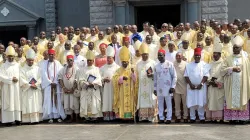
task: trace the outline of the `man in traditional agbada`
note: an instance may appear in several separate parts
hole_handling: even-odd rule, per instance
[[[239,36],[238,36],[234,38],[233,43],[233,55],[227,57],[222,65],[221,70],[221,75],[223,76],[224,80],[225,97],[226,101],[224,108],[224,120],[228,120],[232,123],[237,123],[235,122],[239,121],[244,124],[249,120],[249,105],[250,89],[249,74],[250,76],[249,70],[250,72],[250,63],[248,58],[243,54],[242,47],[244,43],[243,39]]]
[[[165,60],[165,54],[166,54],[165,50],[161,49],[158,52],[158,58],[159,62],[160,63],[156,64],[154,71],[154,94],[157,95],[158,102],[159,118],[159,124],[164,123],[165,118],[166,120],[165,124],[169,124],[171,123],[172,115],[172,98],[175,91],[176,82],[177,80],[177,76],[175,68],[172,62]],[[167,108],[167,113],[165,117],[164,114],[164,100]]]
[[[58,82],[58,74],[59,72],[62,68],[62,66],[59,61],[55,60],[54,61],[55,54],[56,52],[52,49],[50,49],[49,51],[48,49],[49,59],[42,63],[41,67],[41,71],[40,71],[42,79],[41,86],[44,91],[43,111],[43,119],[45,120],[49,119],[49,123],[53,123],[53,119],[57,119],[58,122],[62,122],[63,121],[61,120],[66,118],[62,104],[61,99],[61,90],[60,86]]]
[[[107,51],[106,49],[107,60],[107,64],[100,68],[100,71],[102,79],[103,86],[102,99],[102,103],[103,103],[102,107],[102,111],[104,116],[104,120],[106,121],[110,121],[115,119],[114,113],[113,110],[113,101],[114,93],[112,81],[113,76],[116,71],[119,67],[114,61],[115,50],[112,46],[108,46]]]
[[[155,67],[156,64],[154,60],[149,59],[149,46],[145,43],[144,43],[140,46],[139,50],[142,56],[142,60],[137,64],[136,70],[138,77],[138,96],[137,107],[139,119],[141,121],[146,120],[151,121],[155,121],[157,116],[155,116],[155,107],[157,106],[156,101],[156,97],[153,93],[154,89],[153,83],[154,85],[153,76],[154,72],[153,71]]]
[[[79,99],[73,94],[77,86],[77,81],[76,77],[78,70],[77,64],[76,66],[74,63],[74,57],[72,54],[68,54],[66,58],[67,59],[67,63],[60,71],[58,75],[58,77],[59,83],[62,89],[63,95],[63,104],[65,112],[65,114],[70,116],[70,118],[68,121],[69,123],[73,122],[73,113],[75,113],[76,117],[76,121],[80,120],[79,119],[79,104],[80,106]]]
[[[19,74],[20,66],[17,62],[14,61],[15,50],[12,46],[8,46],[6,50],[7,60],[1,67],[0,70],[0,81],[3,83],[2,88],[2,114],[2,123],[6,123],[9,126],[14,122],[16,121],[16,124],[19,125],[21,120],[21,110],[20,91],[19,80],[20,72]]]
[[[87,63],[87,67],[83,67],[85,68],[79,70],[78,81],[78,89],[80,92],[80,117],[84,117],[87,121],[93,120],[91,121],[98,122],[98,117],[102,117],[101,102],[101,98],[100,89],[102,85],[100,71],[99,73],[99,68],[94,66],[94,63],[95,55],[93,51],[89,50],[86,55]]]
[[[224,80],[221,78],[223,78],[221,74],[220,75],[220,70],[223,63],[223,59],[221,58],[222,46],[223,45],[217,44],[219,45],[215,45],[213,52],[213,60],[210,64],[211,69],[209,70],[210,75],[208,78],[208,84],[207,99],[206,118],[207,120],[217,122],[217,120],[219,120],[223,121],[223,114],[224,96],[224,87],[220,86],[218,86],[218,81]]]
[[[34,60],[36,56],[36,54],[33,49],[30,48],[27,52],[26,55],[26,64],[21,68],[20,73],[20,88],[22,96],[21,98],[22,108],[22,122],[25,123],[37,123],[41,121],[42,121],[42,112],[43,114],[42,103],[43,101],[41,89],[41,78],[40,71],[39,67],[34,64]]]
[[[112,80],[114,89],[114,94],[113,107],[114,113],[115,111],[116,118],[125,119],[133,119],[135,115],[136,109],[137,97],[137,93],[135,85],[136,81],[136,77],[134,71],[129,63],[130,59],[130,54],[131,54],[128,48],[126,47],[122,47],[119,52],[119,57],[121,61],[122,65],[121,66],[115,73]]]
[[[195,123],[196,119],[196,115],[195,110],[198,110],[198,115],[201,123],[205,123],[204,110],[205,112],[204,107],[206,105],[206,101],[207,85],[204,83],[206,82],[209,75],[209,68],[207,64],[205,62],[201,61],[202,49],[199,47],[194,50],[194,61],[186,65],[186,69],[184,75],[185,78],[187,83],[187,107],[190,108],[190,121],[191,123]]]

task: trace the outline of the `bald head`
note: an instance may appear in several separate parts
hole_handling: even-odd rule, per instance
[[[186,23],[185,26],[185,31],[189,31],[190,29],[190,23]]]
[[[183,58],[183,54],[181,52],[177,52],[176,55],[176,60],[178,63],[182,63],[181,62]]]

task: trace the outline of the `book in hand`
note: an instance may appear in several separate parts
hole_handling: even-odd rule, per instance
[[[146,72],[147,72],[147,76],[148,75],[153,73],[153,71],[151,67],[149,67]]]
[[[93,83],[93,81],[97,78],[95,76],[91,75],[89,75],[87,79],[87,82],[92,83]]]
[[[33,85],[37,83],[37,81],[33,78],[32,78],[29,83],[29,84]]]

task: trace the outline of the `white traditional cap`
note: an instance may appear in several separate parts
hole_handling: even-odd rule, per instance
[[[34,50],[30,48],[27,52],[26,55],[26,59],[34,59],[36,55],[35,51]]]
[[[238,45],[236,46],[242,47],[244,43],[244,40],[241,38],[243,37],[237,36],[233,39],[233,45]]]
[[[140,47],[142,43],[138,40],[134,43],[133,48],[134,46],[134,50],[139,50]]]
[[[214,46],[213,52],[217,52],[221,53],[222,52],[223,44],[221,43],[216,43]]]
[[[108,46],[106,50],[106,55],[112,57],[114,57],[115,53],[115,51],[113,47],[112,46]]]
[[[13,55],[11,56],[15,56],[16,53],[14,48],[11,46],[9,46],[7,47],[5,53],[6,51],[6,56]]]

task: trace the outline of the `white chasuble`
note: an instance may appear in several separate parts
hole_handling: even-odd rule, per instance
[[[139,83],[138,96],[137,109],[150,108],[154,108],[155,103],[154,100],[156,100],[156,96],[153,94],[154,88],[154,84],[153,77],[149,78],[147,75],[147,70],[151,67],[153,75],[154,74],[153,70],[154,70],[156,63],[155,65],[155,61],[148,59],[150,60],[144,61],[140,61],[137,65],[137,71]]]
[[[114,93],[113,95],[114,90],[113,92],[113,87],[112,80],[113,76],[119,67],[114,61],[111,65],[109,65],[107,64],[102,67],[101,67],[100,71],[102,79],[107,78],[111,79],[109,83],[105,82],[105,84],[103,81],[102,100],[103,104],[102,108],[102,112],[110,112],[112,111],[113,99]]]
[[[91,117],[95,118],[98,117],[102,117],[101,103],[101,99],[100,88],[102,86],[100,72],[99,73],[99,68],[94,66],[87,66],[86,68],[80,69],[78,77],[78,87],[80,91],[80,117]],[[94,88],[92,88],[86,87],[89,85],[88,78],[91,75],[95,77],[95,79],[92,83],[94,86]]]
[[[21,121],[21,105],[20,101],[19,84],[20,66],[18,63],[14,62],[9,63],[11,62],[6,61],[1,67],[0,70],[0,81],[3,83],[2,88],[2,123],[8,123],[16,121],[14,120]],[[15,84],[12,80],[15,76],[18,80],[17,84],[16,82]]]
[[[20,86],[21,92],[22,98],[21,96],[22,110],[22,122],[37,122],[42,121],[42,112],[43,114],[42,108],[42,104],[43,98],[42,100],[41,83],[40,70],[38,66],[35,65],[31,66],[31,67],[26,64],[21,68],[20,73]],[[35,85],[36,85],[37,89],[33,89],[30,87],[32,83],[33,80]]]

